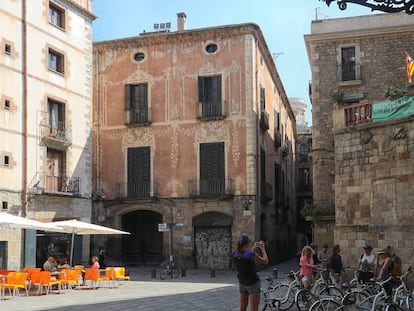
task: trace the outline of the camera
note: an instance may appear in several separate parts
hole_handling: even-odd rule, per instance
[[[260,248],[260,242],[255,242],[255,244],[254,242],[255,248]]]

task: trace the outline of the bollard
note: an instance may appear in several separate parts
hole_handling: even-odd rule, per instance
[[[156,278],[156,268],[152,268],[151,271],[151,278]]]
[[[273,268],[273,278],[276,279],[278,278],[278,269],[277,268]]]
[[[211,272],[211,276],[212,278],[215,277],[215,269],[212,269]]]
[[[186,277],[186,271],[187,270],[183,269],[181,271],[181,277]]]

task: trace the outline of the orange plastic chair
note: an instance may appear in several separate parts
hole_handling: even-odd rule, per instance
[[[83,270],[85,267],[82,265],[76,265],[75,264],[74,269],[79,270]]]
[[[130,276],[126,276],[125,273],[125,267],[114,267],[115,280],[120,281],[130,281]]]
[[[109,281],[109,277],[105,276],[100,276],[100,272],[99,269],[91,268],[85,268],[85,274],[84,279],[85,283],[89,281],[90,285],[90,287],[96,289],[99,282]]]
[[[61,280],[57,279],[52,279],[51,274],[50,272],[46,271],[41,271],[41,277],[40,288],[41,294],[44,287],[45,289],[46,287],[46,296],[55,284],[56,285],[58,286],[59,293],[61,293],[62,285],[62,284]]]
[[[40,268],[38,271],[36,270],[31,271],[30,274],[30,278],[29,291],[33,286],[37,286],[38,290],[38,294],[39,293],[41,284],[41,273]]]
[[[26,296],[29,296],[28,287],[28,273],[26,272],[10,272],[7,278],[6,279],[6,283],[2,286],[6,289],[9,289],[9,294],[12,289],[13,297],[18,296],[20,296],[20,289],[24,289],[26,293]]]

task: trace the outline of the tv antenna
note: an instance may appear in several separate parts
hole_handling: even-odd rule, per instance
[[[281,52],[275,52],[277,53],[273,53],[273,58],[275,63],[277,59],[277,58],[285,53]]]

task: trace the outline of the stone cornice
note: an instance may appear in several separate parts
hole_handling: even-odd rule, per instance
[[[66,0],[65,2],[69,5],[73,7],[75,9],[81,12],[91,19],[92,21],[96,19],[98,17],[92,13],[92,12],[81,6],[74,1],[70,0]]]

